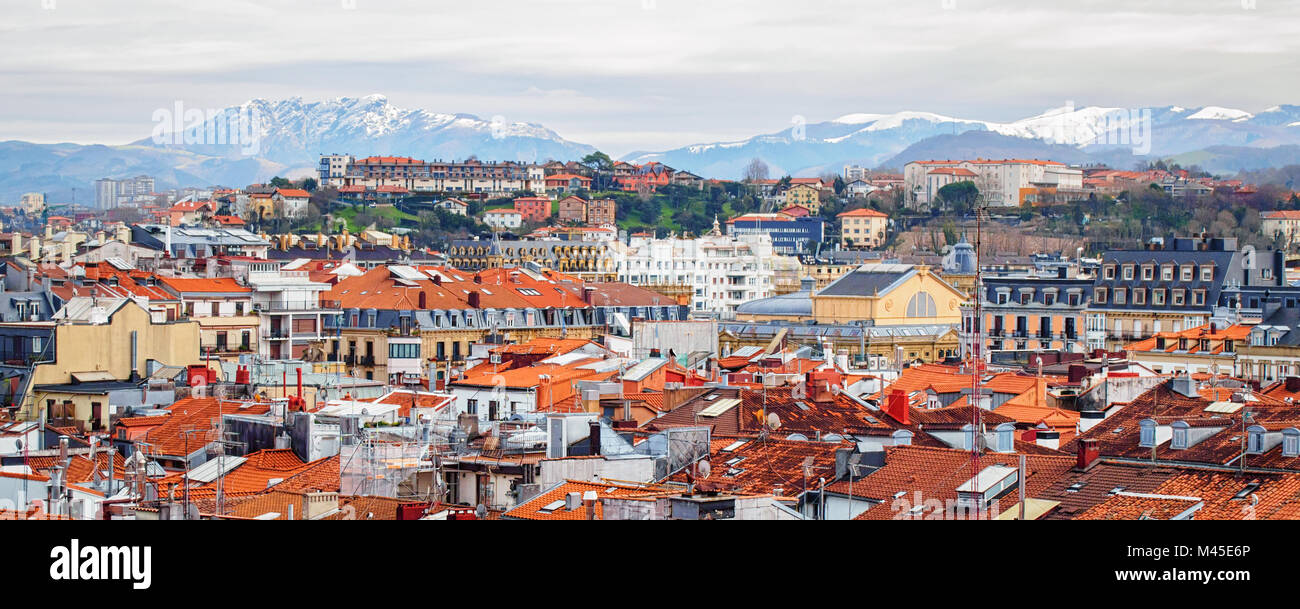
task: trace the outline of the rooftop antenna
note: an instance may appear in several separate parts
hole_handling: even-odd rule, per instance
[[[982,236],[982,222],[985,212],[983,195],[977,195],[975,203],[976,227],[976,238],[974,250],[975,262],[975,275],[974,322],[972,326],[972,362],[971,373],[972,387],[971,418],[972,432],[970,450],[970,462],[972,475],[978,477],[980,469],[979,440],[981,436],[981,410],[980,399],[981,372],[979,364],[982,358],[983,345],[981,336],[982,320],[982,309],[981,304],[983,295],[981,254]],[[981,506],[976,501],[974,517],[978,519]]]

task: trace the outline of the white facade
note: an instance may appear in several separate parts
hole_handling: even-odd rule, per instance
[[[904,185],[908,194],[907,203],[913,206],[921,206],[930,204],[937,194],[938,189],[961,178],[932,174],[933,170],[942,168],[965,169],[975,174],[972,180],[989,205],[1011,207],[1020,206],[1022,188],[1051,187],[1063,190],[1082,190],[1082,170],[1052,161],[1007,159],[1003,160],[968,160],[914,161],[904,165]]]
[[[489,210],[484,213],[483,220],[486,225],[496,228],[519,228],[522,224],[522,214],[513,210],[503,210]]]
[[[716,314],[723,318],[733,318],[737,305],[753,300],[773,296],[778,257],[768,235],[750,235],[736,236],[711,234],[692,239],[633,237],[627,245],[616,250],[616,266],[619,280],[635,285],[690,285],[693,289],[692,309],[697,312]]]

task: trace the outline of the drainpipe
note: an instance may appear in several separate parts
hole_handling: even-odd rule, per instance
[[[139,377],[137,364],[138,350],[138,331],[132,330],[130,336],[130,353],[131,379],[134,383]]]

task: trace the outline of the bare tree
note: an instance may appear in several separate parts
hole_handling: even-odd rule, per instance
[[[767,164],[763,162],[760,158],[756,157],[750,161],[745,170],[744,177],[745,182],[751,182],[768,179],[769,171]]]

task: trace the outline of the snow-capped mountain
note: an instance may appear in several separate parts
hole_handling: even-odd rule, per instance
[[[288,166],[303,165],[314,166],[320,153],[349,153],[361,156],[375,154],[408,156],[431,159],[463,159],[472,155],[484,160],[538,161],[579,158],[595,148],[567,141],[551,130],[534,123],[508,122],[502,119],[486,120],[470,114],[453,114],[401,108],[390,103],[385,96],[376,94],[358,98],[344,97],[309,103],[298,97],[282,100],[255,99],[223,110],[198,125],[187,125],[183,131],[170,129],[135,143],[183,150],[208,156],[245,157],[254,149],[254,156]],[[214,136],[222,131],[244,136],[232,144],[219,144]]]
[[[1115,157],[1118,148],[1129,154],[1169,156],[1218,146],[1264,148],[1300,144],[1300,106],[1276,106],[1255,114],[1241,110],[1213,106],[1191,109],[1175,106],[1139,109],[1092,106],[1055,108],[1041,114],[1010,122],[958,118],[926,112],[907,111],[890,114],[852,113],[824,122],[801,125],[739,141],[699,144],[661,152],[642,152],[626,155],[625,160],[638,162],[656,160],[700,174],[721,177],[739,177],[752,158],[762,158],[775,174],[811,175],[829,171],[838,172],[846,162],[874,167],[933,137],[954,136],[973,131],[984,131],[1014,139],[1000,138],[998,148],[1014,154],[1018,140],[1025,156],[1043,152],[1045,146],[1066,146],[1078,149],[1085,161],[1090,156]],[[918,148],[942,153],[942,148],[922,146]]]
[[[128,145],[35,144],[18,141],[0,142],[0,200],[10,205],[26,192],[44,192],[54,200],[86,202],[93,199],[93,182],[100,178],[152,175],[160,189],[182,186],[243,185],[264,181],[276,175],[295,177],[314,175],[320,154],[397,155],[428,159],[462,160],[472,155],[482,160],[546,161],[579,159],[596,149],[569,141],[541,125],[396,107],[381,95],[308,102],[296,97],[282,100],[255,99],[186,121],[187,108],[159,109],[151,134]],[[142,125],[142,135],[150,127]]]

